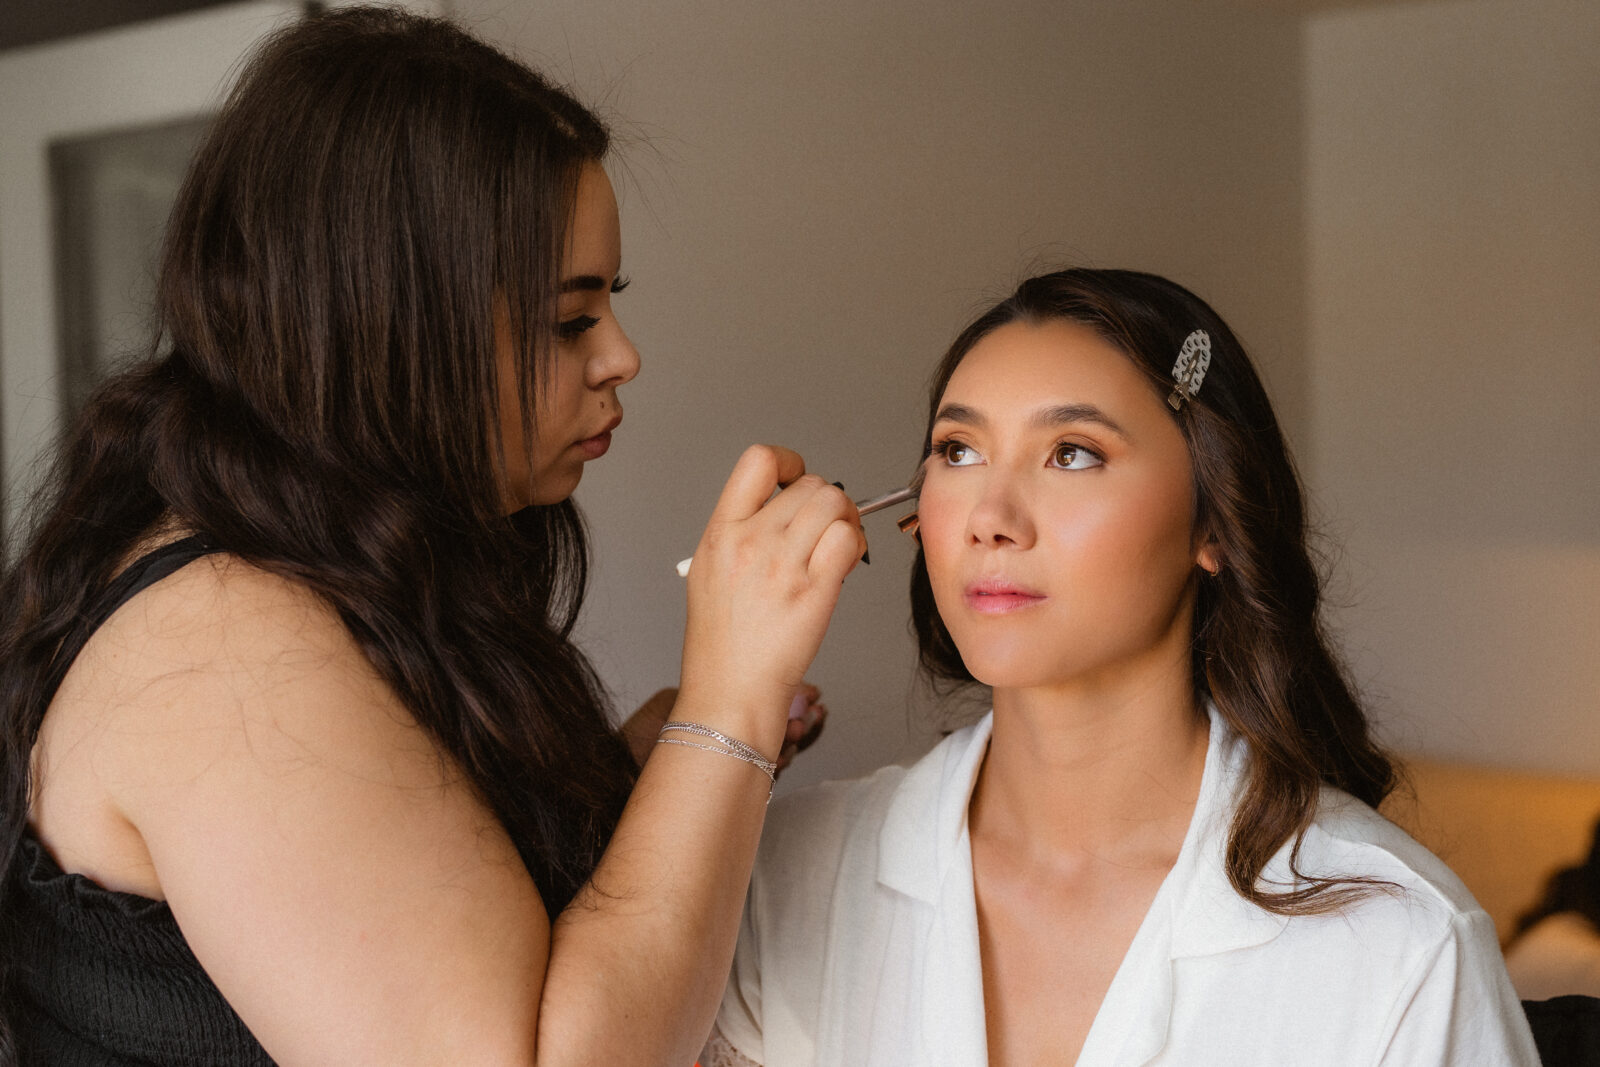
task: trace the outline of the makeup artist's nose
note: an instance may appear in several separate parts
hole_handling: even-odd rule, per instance
[[[585,366],[586,385],[594,389],[606,387],[616,388],[632,380],[638,373],[641,363],[639,353],[619,323],[613,319],[609,324],[605,342]]]
[[[1029,548],[1035,541],[1035,530],[1020,483],[1002,472],[996,472],[986,479],[981,493],[969,514],[967,534],[970,543],[979,546]]]

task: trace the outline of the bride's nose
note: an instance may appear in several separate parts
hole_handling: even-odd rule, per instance
[[[967,532],[969,543],[980,546],[1029,548],[1034,544],[1035,533],[1023,486],[1015,478],[997,470],[987,477],[982,491],[969,514]]]

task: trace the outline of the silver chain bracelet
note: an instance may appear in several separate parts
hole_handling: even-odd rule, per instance
[[[702,724],[678,721],[665,723],[659,733],[664,735],[671,731],[680,731],[715,740],[725,747],[720,748],[692,741],[658,736],[656,743],[677,745],[694,748],[731,757],[756,766],[774,783],[777,767],[776,763],[766,759],[751,746]]]

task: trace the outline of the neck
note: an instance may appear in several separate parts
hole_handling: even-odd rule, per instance
[[[1209,724],[1194,695],[1185,642],[1176,649],[1153,652],[1153,662],[1129,665],[1110,676],[1081,679],[1044,689],[995,689],[993,735],[970,805],[971,834],[993,845],[1020,850],[1041,863],[1062,864],[1092,859],[1142,865],[1175,860],[1193,812],[1204,768]]]

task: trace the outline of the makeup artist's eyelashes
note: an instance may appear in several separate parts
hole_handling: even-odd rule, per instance
[[[568,341],[576,338],[591,329],[599,323],[599,319],[589,315],[580,315],[574,318],[560,322],[557,327],[558,338],[563,341]]]
[[[558,323],[556,331],[559,339],[563,341],[572,340],[596,326],[600,320],[596,317],[585,314]],[[609,288],[611,294],[622,293],[631,283],[631,279],[619,275],[614,279]]]
[[[1056,469],[1071,470],[1091,469],[1104,464],[1104,458],[1087,446],[1069,442],[1060,442],[1052,447],[1047,465]],[[930,457],[941,459],[945,465],[953,467],[973,466],[983,463],[983,457],[970,445],[956,439],[946,439],[934,443],[930,449]]]

